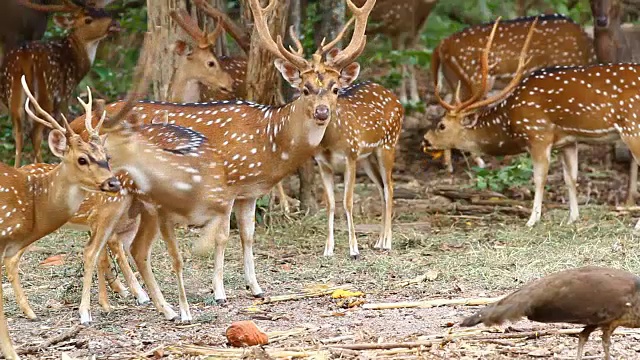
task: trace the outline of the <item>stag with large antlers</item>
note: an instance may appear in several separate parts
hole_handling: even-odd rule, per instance
[[[440,102],[449,111],[436,128],[425,135],[425,139],[435,148],[459,148],[464,150],[493,155],[519,154],[526,151],[530,153],[534,164],[535,193],[532,213],[527,225],[532,226],[540,220],[543,195],[552,148],[562,149],[564,179],[568,187],[570,212],[569,222],[576,221],[579,216],[576,186],[578,168],[577,157],[577,142],[610,142],[620,138],[628,145],[637,160],[640,153],[640,146],[635,139],[638,92],[640,88],[640,66],[627,64],[594,65],[585,67],[559,67],[543,69],[533,73],[519,84],[527,63],[526,54],[532,35],[531,29],[519,58],[518,71],[510,83],[496,95],[480,100],[488,90],[489,51],[492,41],[488,42],[480,60],[482,71],[482,86],[467,101],[448,104],[436,94]]]
[[[355,14],[355,30],[348,46],[328,62],[323,61],[319,52],[310,62],[304,58],[301,51],[290,51],[285,48],[280,37],[274,40],[270,35],[263,15],[275,7],[275,1],[263,8],[257,1],[252,0],[250,4],[261,41],[265,48],[277,57],[275,63],[276,67],[290,84],[300,90],[301,96],[284,106],[269,106],[240,101],[199,104],[179,104],[142,101],[131,105],[133,111],[144,123],[150,123],[153,117],[166,111],[169,123],[187,127],[202,133],[219,152],[226,174],[226,190],[234,197],[233,204],[238,221],[243,249],[245,278],[253,295],[263,297],[263,292],[256,279],[253,256],[255,205],[257,199],[315,154],[325,133],[326,128],[336,113],[338,94],[355,80],[359,71],[359,65],[354,61],[364,48],[367,17],[376,0],[369,0],[364,7],[358,8],[349,1],[349,6]],[[220,228],[208,227],[196,247],[209,247],[215,245],[215,272],[214,281],[215,297],[218,302],[224,302],[226,298],[222,281],[223,275],[224,252],[229,234],[229,217],[226,216]],[[131,250],[133,256],[145,264],[149,249],[136,244],[140,239],[150,239],[148,230],[137,235]],[[108,118],[123,108],[123,103],[119,102],[106,107]],[[322,48],[327,51],[336,44],[336,39]],[[153,225],[142,225],[144,218],[141,222],[141,229],[154,229]],[[149,288],[151,299],[159,295]],[[102,128],[108,128],[112,124],[107,120]],[[186,202],[192,204],[197,197],[192,197]],[[141,243],[150,244],[152,239]],[[106,145],[111,149],[111,140]],[[181,301],[181,314],[184,306]]]
[[[532,37],[530,54],[531,59],[524,68],[524,76],[542,68],[553,66],[582,66],[595,63],[595,55],[592,42],[580,26],[564,15],[553,14],[518,18],[500,22],[492,51],[489,55],[489,62],[494,65],[488,70],[488,88],[497,90],[503,88],[514,76],[519,63],[518,57],[519,51],[517,40],[524,39],[533,21],[538,23]],[[469,27],[442,40],[434,51],[432,63],[432,75],[434,87],[438,87],[442,77],[452,92],[460,85],[459,95],[462,102],[471,96],[474,89],[481,85],[482,79],[478,61],[494,24],[489,23]],[[444,162],[449,172],[453,171],[450,150],[445,149]],[[480,166],[485,165],[481,158],[475,157],[475,161]]]
[[[20,86],[20,76],[26,74],[27,82],[33,88],[37,90],[36,97],[45,111],[55,116],[66,114],[68,100],[78,84],[88,72],[94,60],[98,43],[110,33],[119,30],[119,25],[111,16],[101,8],[83,7],[76,5],[70,0],[66,0],[60,5],[35,5],[25,0],[21,0],[21,4],[39,11],[70,13],[70,18],[56,17],[58,23],[71,29],[70,34],[61,39],[39,42],[27,42],[7,53],[0,69],[0,102],[8,108],[12,121],[16,150],[15,167],[20,167],[23,147],[23,130],[26,125],[26,120],[22,107],[24,103],[24,94]],[[41,145],[44,127],[41,123],[36,122],[32,124],[31,137],[36,162],[42,162]]]
[[[86,194],[92,191],[116,192],[120,190],[120,184],[110,170],[102,140],[96,133],[85,142],[71,127],[63,116],[63,127],[40,106],[28,87],[26,79],[23,75],[21,83],[28,98],[24,105],[25,110],[33,120],[52,129],[49,135],[48,142],[53,154],[61,159],[61,163],[52,170],[41,175],[28,174],[0,163],[0,172],[4,174],[0,180],[0,201],[2,212],[0,219],[0,241],[3,258],[10,258],[33,242],[51,233],[66,223],[78,209]],[[0,346],[5,357],[9,359],[18,359],[9,337],[4,313],[0,285]],[[34,106],[39,116],[31,110],[30,105]]]

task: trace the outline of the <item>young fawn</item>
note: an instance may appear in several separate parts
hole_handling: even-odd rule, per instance
[[[20,167],[23,147],[23,129],[31,125],[31,138],[36,162],[42,162],[41,147],[44,125],[38,122],[28,124],[23,109],[25,99],[20,83],[20,77],[24,74],[30,87],[36,91],[35,95],[43,109],[55,117],[67,114],[68,100],[78,84],[89,71],[94,59],[99,42],[110,33],[119,30],[119,25],[111,16],[101,8],[83,7],[76,5],[70,0],[65,0],[63,5],[35,5],[26,0],[21,0],[21,4],[36,10],[50,12],[65,12],[72,15],[68,18],[59,16],[55,18],[60,26],[70,28],[70,33],[65,37],[57,40],[27,42],[5,54],[0,70],[0,102],[8,108],[12,123],[16,150],[15,167]]]
[[[527,32],[533,21],[537,21],[536,31],[532,35],[530,54],[531,58],[524,70],[524,76],[542,68],[553,66],[582,66],[596,63],[593,44],[580,25],[563,15],[552,14],[517,18],[500,22],[498,28],[492,51],[489,55],[489,62],[494,65],[488,70],[488,90],[497,90],[503,87],[515,74],[518,64],[519,45],[517,40],[525,39]],[[449,36],[441,41],[434,51],[431,71],[435,89],[443,79],[452,93],[460,85],[460,100],[465,102],[472,94],[472,90],[480,85],[482,79],[478,60],[494,24],[488,23],[466,28]],[[449,172],[453,172],[450,150],[444,150],[444,162]],[[474,160],[479,167],[484,167],[484,162],[479,156],[474,156]]]
[[[505,155],[529,152],[533,160],[535,191],[532,213],[527,225],[532,226],[540,220],[543,195],[552,148],[562,149],[564,179],[568,187],[570,212],[569,223],[579,218],[576,184],[578,170],[577,155],[577,143],[611,142],[622,138],[637,159],[640,154],[640,145],[636,140],[635,134],[640,85],[640,66],[631,64],[615,64],[574,67],[558,67],[539,70],[519,83],[527,63],[525,56],[532,36],[533,24],[521,53],[517,74],[499,94],[479,101],[488,88],[487,73],[489,68],[488,55],[491,45],[492,35],[481,57],[482,77],[482,88],[466,101],[450,105],[437,96],[448,112],[435,129],[425,134],[425,139],[434,148],[459,148],[464,150],[493,155]]]
[[[1,261],[14,255],[30,244],[54,231],[66,223],[78,209],[87,193],[95,191],[116,192],[120,190],[120,184],[111,172],[102,140],[91,127],[87,128],[91,135],[89,141],[85,141],[74,131],[63,116],[64,127],[40,107],[28,87],[24,75],[20,81],[29,99],[24,104],[25,110],[33,120],[51,128],[48,139],[49,146],[53,154],[62,160],[53,170],[39,175],[28,174],[0,163],[0,171],[3,175],[0,180],[0,208],[2,212],[0,216],[0,252],[3,256]],[[9,359],[18,359],[9,337],[3,309],[2,290],[0,285],[0,346],[5,357]],[[30,104],[34,105],[38,114],[44,117],[44,120],[31,111]],[[7,263],[7,270],[11,278],[11,272]]]

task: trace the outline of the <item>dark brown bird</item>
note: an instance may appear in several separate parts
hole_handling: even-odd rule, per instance
[[[591,333],[599,327],[602,331],[602,340],[606,360],[610,360],[610,336],[618,326],[633,328],[640,327],[640,277],[623,270],[589,266],[561,271],[531,282],[520,289],[464,319],[460,325],[467,327],[482,323],[487,326],[498,325],[506,321],[516,321],[523,317],[533,321],[548,323],[562,322],[567,323],[584,324],[585,328],[579,335],[577,355],[578,360],[582,358],[583,348]]]

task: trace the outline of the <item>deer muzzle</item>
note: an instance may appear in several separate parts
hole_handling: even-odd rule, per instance
[[[608,23],[608,17],[606,16],[600,16],[596,17],[596,26],[602,28],[607,27]]]
[[[103,182],[100,186],[100,190],[106,192],[114,193],[119,191],[121,188],[121,184],[119,180],[115,177],[111,177]]]
[[[330,116],[330,110],[328,106],[326,105],[319,105],[315,108],[314,113],[314,120],[315,118],[317,124],[319,125],[323,125],[326,123]]]
[[[112,33],[116,33],[120,31],[121,29],[119,22],[117,20],[113,20],[110,25],[108,29],[109,32]]]

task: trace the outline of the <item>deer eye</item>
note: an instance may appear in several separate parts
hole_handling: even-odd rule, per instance
[[[77,160],[79,165],[87,165],[88,163],[87,159],[83,157],[79,157],[81,158],[77,158],[79,159]]]
[[[438,126],[438,129],[441,130],[445,130],[445,128],[446,128],[444,123],[441,122]]]
[[[93,20],[92,18],[85,18],[85,24],[91,24]]]
[[[338,87],[334,87],[332,90],[335,95],[338,95],[339,91],[339,88]]]
[[[302,89],[304,90],[302,91],[304,95],[309,95],[310,92],[309,91],[306,87]]]
[[[211,68],[214,67],[215,67],[215,62],[213,61],[208,61],[207,64],[207,66]]]

